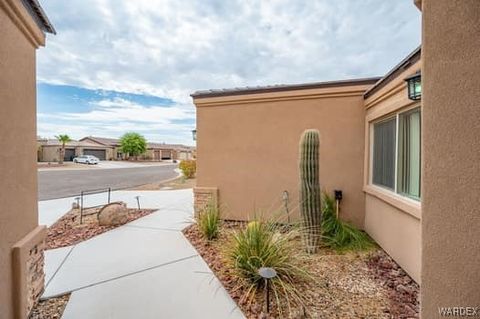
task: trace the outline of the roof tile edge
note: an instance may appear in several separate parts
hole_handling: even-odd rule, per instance
[[[256,87],[249,87],[249,86],[240,88],[207,90],[197,91],[190,95],[193,99],[200,98],[204,98],[228,96],[245,95],[265,93],[269,93],[300,90],[337,87],[374,84],[378,82],[383,77],[370,77],[368,78],[363,78],[342,80],[334,81],[316,82],[299,84],[283,85],[260,86]]]

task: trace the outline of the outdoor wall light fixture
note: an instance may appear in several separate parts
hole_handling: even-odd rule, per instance
[[[192,133],[192,137],[194,141],[196,141],[197,135],[197,130],[195,129],[191,131]]]
[[[411,76],[406,78],[405,80],[407,83],[408,91],[408,95],[409,99],[414,100],[420,100],[422,92],[421,91],[421,74],[419,70],[418,72]]]
[[[285,190],[282,195],[282,199],[284,203],[284,206],[285,212],[287,216],[287,220],[288,224],[290,224],[289,207],[288,208],[289,202],[289,194],[287,190]]]
[[[340,201],[341,201],[343,197],[343,193],[342,190],[334,190],[334,194],[336,202],[336,216],[338,219],[339,213],[339,207]]]

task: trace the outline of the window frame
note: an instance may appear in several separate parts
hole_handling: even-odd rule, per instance
[[[420,203],[422,194],[420,189],[420,197],[412,196],[399,191],[398,184],[398,165],[399,161],[398,157],[399,151],[399,131],[400,117],[402,114],[406,114],[417,111],[420,111],[420,120],[422,116],[421,104],[415,104],[410,107],[387,114],[374,120],[369,123],[369,140],[370,144],[369,151],[369,165],[368,184],[373,187],[381,189],[381,190],[400,198],[409,200],[415,203]],[[373,183],[374,147],[374,136],[375,132],[374,128],[376,124],[391,120],[393,119],[394,117],[396,122],[395,133],[395,144],[394,187],[393,189],[383,185]],[[422,147],[421,138],[420,141],[420,161],[421,159]],[[421,184],[421,165],[420,167],[420,186]],[[422,131],[420,129],[420,136],[422,135]]]

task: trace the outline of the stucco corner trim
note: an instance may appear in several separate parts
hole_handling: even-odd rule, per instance
[[[27,10],[20,1],[10,0],[6,0],[4,1],[0,1],[0,10],[3,10],[6,14],[18,28],[25,36],[34,47],[37,48],[40,46],[44,46],[46,37],[42,30],[41,30]]]
[[[416,219],[421,220],[421,203],[392,193],[375,186],[371,185],[364,185],[364,192],[381,200],[403,212],[410,215]]]

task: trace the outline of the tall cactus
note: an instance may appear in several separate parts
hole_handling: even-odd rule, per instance
[[[303,220],[303,240],[307,253],[315,253],[320,245],[321,237],[321,221],[322,217],[320,184],[319,173],[319,130],[309,129],[304,131],[300,143],[300,185],[300,209]]]

